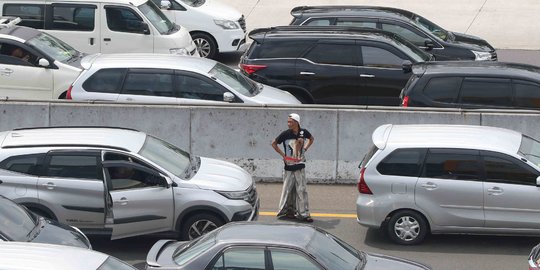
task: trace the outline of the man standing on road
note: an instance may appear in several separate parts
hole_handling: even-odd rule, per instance
[[[283,187],[279,207],[278,218],[297,218],[303,221],[309,222],[313,222],[309,212],[307,188],[307,180],[305,176],[305,159],[304,154],[314,142],[314,138],[308,130],[300,128],[300,115],[293,113],[289,115],[287,123],[288,129],[282,132],[277,138],[272,141],[272,146],[276,152],[280,154],[283,158],[285,165],[283,177]],[[278,145],[278,144],[283,144],[283,152]]]

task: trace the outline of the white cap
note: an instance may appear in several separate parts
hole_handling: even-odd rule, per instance
[[[299,124],[300,124],[300,117],[299,115],[295,113],[290,113],[288,117],[294,120]]]

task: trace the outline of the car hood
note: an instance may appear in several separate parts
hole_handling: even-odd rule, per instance
[[[366,263],[363,270],[370,270],[389,269],[412,270],[428,270],[432,268],[428,266],[417,262],[409,260],[404,259],[390,256],[378,254],[374,254],[366,253]]]
[[[201,157],[201,163],[195,175],[191,178],[190,182],[201,188],[224,191],[240,191],[247,190],[253,183],[252,177],[247,171],[232,163],[215,159]]]
[[[251,98],[255,103],[262,104],[302,104],[297,98],[285,91],[267,85],[263,85],[261,92]]]
[[[454,36],[453,40],[449,41],[450,42],[461,47],[477,51],[481,51],[490,52],[495,50],[488,42],[478,37],[461,33],[451,32]]]
[[[86,236],[72,227],[58,222],[49,220],[47,219],[41,218],[39,226],[41,226],[39,233],[30,242],[39,243],[43,243],[63,245],[86,248],[91,250],[91,246]]]
[[[197,10],[203,13],[207,14],[215,19],[223,19],[228,20],[237,21],[241,18],[242,14],[237,10],[227,5],[215,0],[206,0],[204,4],[200,6],[195,8]]]
[[[177,250],[188,243],[190,243],[186,241],[164,240],[159,240],[154,244],[150,250],[147,255],[146,262],[147,266],[150,266],[146,269],[167,268],[177,266],[173,259],[173,255],[175,252]]]

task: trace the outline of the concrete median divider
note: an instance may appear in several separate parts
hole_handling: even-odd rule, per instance
[[[250,172],[257,181],[281,181],[282,161],[270,146],[271,140],[288,127],[286,123],[287,115],[292,112],[300,113],[302,120],[302,127],[308,129],[316,139],[313,146],[307,153],[307,177],[311,183],[356,183],[359,172],[358,166],[371,144],[371,134],[376,127],[383,124],[462,124],[494,126],[507,128],[522,132],[536,138],[540,138],[540,129],[535,123],[540,120],[540,111],[467,110],[451,109],[422,109],[383,107],[349,106],[310,106],[304,105],[295,107],[277,106],[189,106],[130,104],[97,104],[60,101],[42,102],[0,101],[0,130],[4,131],[16,128],[46,126],[112,126],[134,128],[161,138],[197,155],[223,159],[236,163]]]

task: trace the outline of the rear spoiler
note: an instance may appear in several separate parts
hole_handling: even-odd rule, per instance
[[[100,53],[96,53],[94,54],[88,55],[84,57],[81,61],[81,65],[83,69],[87,70],[90,69],[93,63],[96,59],[98,57],[102,54]]]

